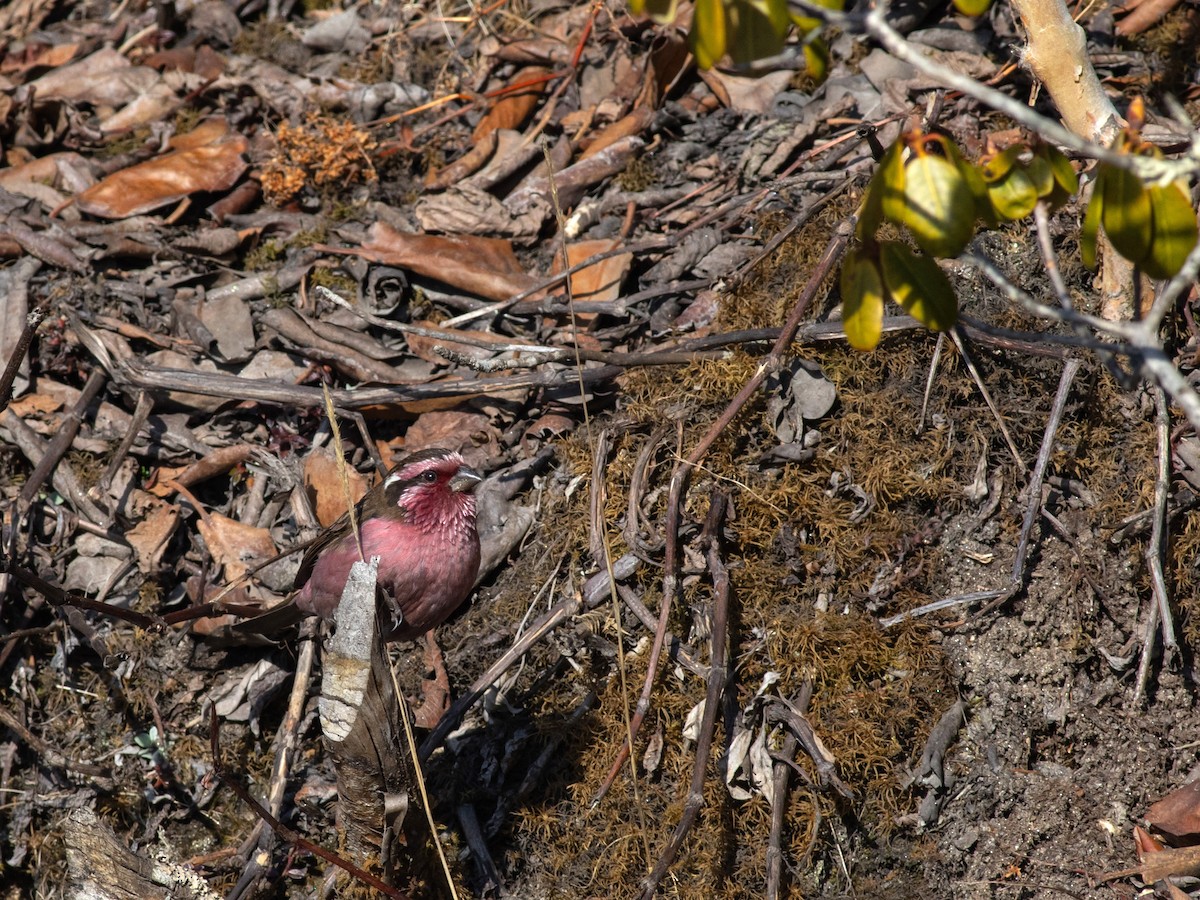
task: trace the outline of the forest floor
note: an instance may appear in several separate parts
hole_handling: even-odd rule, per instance
[[[436,632],[450,680],[440,691],[422,642],[392,648],[398,684],[428,725],[456,698],[439,730],[418,729],[435,830],[460,897],[631,897],[658,865],[660,897],[1131,898],[1161,875],[1141,866],[1135,835],[1153,805],[1200,775],[1195,669],[1200,575],[1200,439],[1151,387],[1069,342],[1070,332],[1015,305],[973,266],[947,262],[964,318],[951,339],[891,310],[876,351],[851,350],[841,329],[836,259],[876,162],[859,129],[870,125],[885,146],[926,113],[936,86],[859,35],[828,31],[829,78],[814,80],[797,45],[760,71],[696,70],[683,31],[630,17],[621,4],[328,4],[13,0],[0,11],[0,364],[25,357],[0,423],[0,896],[73,897],[108,878],[84,838],[103,833],[139,858],[200,876],[174,896],[312,897],[336,868],[294,839],[342,851],[335,772],[317,716],[323,669],[303,641],[264,646],[238,639],[231,612],[283,601],[298,557],[254,568],[311,537],[345,508],[338,439],[358,495],[406,452],[447,446],[488,476],[479,496],[485,566],[469,604]],[[1122,111],[1135,94],[1159,111],[1170,94],[1194,114],[1195,9],[1177,8],[1137,36],[1117,37],[1111,7],[1082,10],[1099,73]],[[896,14],[911,43],[1053,115],[1017,62],[1020,33],[1004,3],[976,22],[915,3]],[[1047,303],[1054,296],[1031,218],[980,233],[974,245],[1020,288]],[[1022,137],[1009,121],[961,95],[943,95],[936,125],[970,156]],[[1047,231],[1076,309],[1100,306],[1078,253],[1080,202],[1054,212]],[[397,884],[417,897],[451,896],[429,840],[416,839],[401,858]],[[1195,381],[1199,346],[1190,296],[1166,327],[1175,364]],[[629,764],[619,754],[649,669],[664,594],[668,634]],[[1178,647],[1164,649],[1150,576],[1159,557]],[[274,807],[290,834],[274,837],[221,771]],[[1176,844],[1196,833],[1190,808],[1151,816]],[[691,827],[681,827],[691,784],[703,800]],[[29,313],[44,315],[26,354],[20,340]],[[1165,534],[1154,528],[1156,492],[1166,495]],[[483,675],[529,634],[503,672]],[[1157,896],[1183,897],[1185,879]]]

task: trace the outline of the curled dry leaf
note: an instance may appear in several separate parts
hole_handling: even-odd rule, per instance
[[[103,48],[76,63],[54,69],[31,84],[37,101],[61,100],[88,103],[97,107],[119,108],[151,90],[160,79],[159,74],[149,67],[132,66],[128,59],[115,49]]]
[[[536,285],[536,279],[525,273],[517,259],[509,241],[465,235],[441,236],[402,233],[383,222],[376,222],[370,229],[367,242],[352,253],[370,261],[398,266],[491,300],[505,300]]]
[[[126,539],[135,552],[138,567],[141,572],[148,575],[155,572],[161,561],[163,553],[180,520],[179,509],[144,491],[135,489],[130,497],[129,512],[138,517],[137,525],[125,532]]]
[[[441,447],[462,452],[468,463],[477,466],[483,465],[490,456],[499,454],[498,432],[488,416],[478,413],[453,410],[449,411],[433,411],[421,414],[406,432],[405,448],[408,453],[434,447]]]
[[[500,129],[520,129],[536,108],[547,86],[551,70],[540,66],[528,66],[517,71],[506,88],[506,92],[496,101],[475,127],[471,143],[477,143]]]
[[[218,513],[210,513],[198,523],[198,529],[217,565],[221,567],[226,584],[238,579],[251,568],[277,555],[277,549],[267,529],[246,525]]]
[[[1174,843],[1191,843],[1200,833],[1200,781],[1191,781],[1151,805],[1145,816],[1146,822],[1155,830],[1164,835]]]
[[[621,285],[630,268],[633,255],[626,253],[620,253],[584,267],[571,275],[570,280],[573,299],[577,301],[602,302],[613,302],[620,296]],[[573,267],[593,257],[616,250],[621,244],[621,239],[605,239],[580,241],[568,245],[566,249],[569,266]],[[556,274],[562,271],[561,256],[556,254],[554,270]],[[584,322],[595,318],[596,313],[581,313],[577,316]]]
[[[241,135],[228,133],[228,124],[219,119],[204,123],[191,133],[178,137],[171,142],[172,152],[116,172],[77,196],[76,205],[86,213],[105,218],[120,219],[149,212],[195,193],[224,191],[234,186],[246,170],[247,164],[242,155],[248,149],[248,140]]]
[[[338,463],[333,453],[326,448],[316,448],[308,455],[304,464],[304,482],[312,501],[318,520],[322,526],[328,527],[346,512],[345,492]],[[346,466],[346,476],[349,481],[351,497],[355,503],[367,492],[366,479],[351,467]]]

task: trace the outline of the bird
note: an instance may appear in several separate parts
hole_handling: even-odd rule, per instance
[[[284,604],[238,624],[234,629],[243,633],[270,634],[290,626],[309,616],[333,619],[354,561],[379,556],[377,579],[392,619],[383,636],[388,642],[417,638],[444,622],[465,600],[477,577],[480,559],[474,491],[483,477],[467,465],[460,453],[438,448],[417,451],[399,462],[355,507],[360,539],[355,538],[348,513],[342,516],[315,539],[305,552],[294,580],[294,593]]]

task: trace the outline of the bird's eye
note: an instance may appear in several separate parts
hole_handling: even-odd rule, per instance
[[[437,473],[431,469],[422,473],[421,476],[422,480],[426,483],[433,483],[437,481]]]

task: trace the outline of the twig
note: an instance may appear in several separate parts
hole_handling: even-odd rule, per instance
[[[772,816],[766,861],[767,865],[766,892],[767,900],[779,900],[783,886],[782,875],[784,856],[782,845],[792,767],[789,762],[794,758],[798,744],[798,738],[793,731],[787,730],[773,766]],[[791,705],[802,714],[807,711],[812,691],[812,679],[809,675],[803,682],[799,696]]]
[[[103,767],[72,760],[35,734],[22,723],[20,719],[5,706],[0,706],[0,724],[14,732],[22,742],[29,746],[40,758],[42,763],[86,776],[96,781],[99,788],[110,791],[113,785],[111,772]]]
[[[922,403],[916,430],[917,436],[923,432],[929,403],[936,374],[945,342],[945,332],[940,332],[938,336],[933,355],[930,362],[929,369],[923,394]]]
[[[1162,390],[1154,392],[1157,417],[1158,468],[1155,483],[1155,502],[1152,519],[1151,538],[1145,550],[1145,558],[1150,573],[1153,600],[1143,636],[1142,649],[1133,701],[1135,705],[1143,700],[1148,686],[1155,640],[1161,631],[1165,666],[1178,649],[1169,599],[1162,566],[1162,558],[1166,537],[1167,506],[1171,465],[1170,428],[1169,411]]]
[[[134,411],[126,431],[121,440],[99,482],[99,487],[102,492],[107,493],[118,470],[130,452],[133,444],[147,420],[154,406],[154,399],[147,391],[139,391]]]
[[[1061,421],[1070,387],[1081,364],[1080,360],[1071,357],[1064,365],[1054,403],[1045,430],[1037,459],[1027,487],[1029,494],[1020,537],[1008,585],[997,589],[969,593],[939,600],[899,614],[879,620],[881,628],[888,628],[908,619],[915,618],[953,607],[991,601],[978,614],[983,615],[1015,596],[1024,585],[1025,564],[1029,550],[1029,539],[1034,522],[1042,505],[1041,490],[1058,427]]]
[[[783,698],[767,707],[766,720],[772,723],[782,723],[796,736],[815,766],[819,785],[824,788],[831,788],[835,794],[844,801],[854,802],[854,794],[838,775],[836,761],[814,730],[804,714]]]
[[[299,727],[303,719],[318,642],[314,634],[309,633],[301,642],[287,709],[276,736],[275,751],[267,800],[271,814],[277,818],[281,813],[289,775],[299,738]],[[269,857],[272,842],[265,832],[265,820],[259,819],[250,835],[238,851],[240,857],[247,860],[246,870],[226,900],[235,900],[252,892],[268,869],[262,861]],[[314,630],[317,625],[316,620],[309,620],[306,626]]]
[[[579,593],[572,594],[557,604],[530,627],[501,658],[495,661],[446,712],[421,745],[419,756],[424,763],[459,723],[465,714],[503,674],[516,664],[531,647],[549,633],[583,609],[592,609],[610,597],[610,574],[608,570],[602,570],[590,578]],[[641,564],[635,555],[627,554],[614,561],[612,569],[618,581],[631,577]]]
[[[408,894],[387,884],[377,877],[318,845],[307,840],[276,818],[252,796],[243,784],[226,769],[221,753],[219,721],[214,709],[210,714],[210,744],[213,761],[213,774],[259,816],[282,839],[342,869],[355,878],[360,880],[395,900],[408,900]]]
[[[1055,439],[1064,411],[1071,386],[1081,364],[1080,359],[1072,358],[1067,361],[1062,371],[1054,402],[1047,422],[1038,456],[1027,487],[1028,494],[1026,508],[1010,578],[1010,592],[1008,596],[994,601],[982,610],[983,614],[1013,596],[1024,585],[1025,565],[1030,547],[1030,536],[1042,505],[1041,492],[1046,470],[1053,452]]]
[[[107,380],[107,373],[98,367],[92,371],[75,404],[64,417],[50,442],[46,445],[42,456],[23,487],[18,499],[19,517],[23,518],[26,511],[73,442],[78,432],[87,409],[100,393]]]
[[[85,491],[81,488],[72,466],[61,458],[58,465],[54,466],[51,482],[56,490],[69,501],[81,518],[85,517],[93,523],[100,523],[105,515],[87,496]],[[0,413],[0,423],[10,430],[15,442],[28,460],[36,467],[47,454],[50,444],[42,439],[18,416],[10,409]]]
[[[993,416],[1008,448],[1021,474],[1027,474],[1027,467],[1004,420],[997,406],[991,396],[966,345],[961,329],[955,326],[949,333],[982,397]]]
[[[34,307],[27,315],[25,325],[9,359],[4,371],[0,378],[0,413],[5,409],[12,398],[13,384],[30,347],[34,334],[48,313],[48,306],[42,303]]]
[[[460,804],[456,809],[457,816],[466,844],[484,882],[480,894],[489,896],[500,895],[503,884],[498,870],[488,848],[486,839],[473,804]]]
[[[840,259],[853,232],[857,217],[852,215],[840,224],[830,239],[822,256],[811,273],[771,350],[698,444],[676,468],[671,480],[666,513],[663,594],[657,631],[648,662],[647,672],[631,725],[631,736],[620,750],[593,802],[597,802],[607,792],[630,753],[631,747],[649,710],[651,693],[662,654],[672,603],[678,588],[679,547],[678,543],[683,494],[692,472],[720,435],[751,399],[770,373],[778,369],[798,330],[802,319],[821,285]]]
[[[907,63],[945,88],[963,93],[1000,112],[1032,131],[1080,154],[1135,173],[1144,180],[1162,182],[1191,177],[1200,171],[1200,138],[1193,134],[1188,154],[1179,159],[1157,158],[1118,153],[1072,132],[1058,123],[1035,112],[1032,107],[949,67],[922,53],[891,27],[886,20],[887,4],[882,2],[875,5],[862,20],[865,30],[881,44],[890,54]],[[840,17],[824,12],[824,18],[834,21]],[[849,23],[851,18],[843,15],[842,19]],[[790,0],[791,5],[797,5],[797,0]]]
[[[711,630],[711,660],[701,725],[697,738],[691,780],[682,814],[673,834],[643,886],[642,900],[650,900],[675,859],[688,833],[694,824],[704,803],[704,788],[721,697],[726,689],[729,673],[726,664],[726,648],[729,618],[730,588],[729,574],[721,555],[719,535],[728,498],[718,490],[714,489],[702,539],[707,546],[708,563],[714,590]]]

